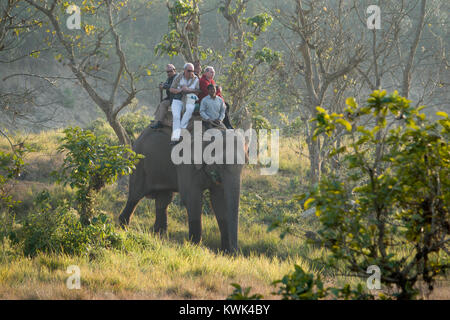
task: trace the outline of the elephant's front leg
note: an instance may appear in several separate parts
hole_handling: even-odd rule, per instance
[[[167,229],[167,208],[170,203],[171,203],[173,195],[173,193],[169,191],[165,192],[159,192],[156,196],[155,202],[156,212],[156,216],[154,228],[154,232],[162,234],[166,233]]]
[[[186,206],[188,215],[189,233],[189,238],[191,242],[198,243],[201,241],[202,227],[201,217],[202,209],[202,194],[201,190],[195,190],[191,188],[190,190],[185,190],[186,192],[182,197],[183,201]]]
[[[216,186],[210,189],[210,199],[212,207],[214,211],[221,235],[221,247],[223,251],[228,252],[232,251],[231,248],[231,240],[230,242],[231,235],[228,223],[226,212],[226,204],[223,187],[221,186]]]

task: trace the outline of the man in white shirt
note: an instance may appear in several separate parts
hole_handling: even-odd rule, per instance
[[[223,120],[225,116],[226,108],[225,104],[222,98],[216,95],[216,88],[212,83],[207,87],[209,95],[203,98],[200,105],[200,113],[201,117],[205,120],[209,120],[216,123],[216,124],[220,124]]]
[[[194,73],[194,67],[192,63],[186,63],[184,67],[184,72],[176,77],[173,81],[170,90],[173,95],[173,99],[172,104],[173,124],[171,140],[171,144],[173,145],[180,141],[181,129],[186,128],[195,108],[195,100],[198,99],[197,95],[201,92],[199,88],[199,79]],[[181,119],[181,113],[183,106],[183,100],[186,104],[186,111]]]

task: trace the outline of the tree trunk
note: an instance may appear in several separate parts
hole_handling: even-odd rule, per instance
[[[109,113],[107,117],[108,122],[113,129],[117,136],[121,145],[127,145],[131,147],[131,140],[127,133],[119,121],[116,117],[112,117]]]
[[[320,167],[320,152],[317,139],[315,142],[312,138],[313,136],[314,129],[307,134],[307,142],[309,155],[310,167],[309,178],[311,182],[311,184],[313,184],[317,183],[320,179],[321,172]]]
[[[426,0],[421,0],[421,8],[419,20],[415,33],[415,37],[411,46],[409,55],[407,63],[403,72],[403,77],[401,95],[406,98],[408,98],[409,94],[411,78],[412,68],[416,52],[424,26],[424,22],[426,5]]]

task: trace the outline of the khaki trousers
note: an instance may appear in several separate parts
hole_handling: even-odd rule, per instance
[[[168,109],[171,104],[170,100],[169,99],[161,101],[157,108],[154,115],[155,117],[155,121],[159,121],[162,122],[166,116]]]

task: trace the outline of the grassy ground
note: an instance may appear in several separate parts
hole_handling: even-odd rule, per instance
[[[272,282],[281,278],[298,264],[306,271],[324,276],[326,285],[347,282],[355,284],[364,280],[338,276],[314,260],[327,254],[324,249],[307,244],[303,232],[317,228],[315,217],[303,218],[292,227],[293,233],[280,238],[283,228],[268,232],[268,226],[277,218],[299,215],[301,210],[288,202],[294,194],[301,193],[308,185],[306,178],[307,162],[298,153],[301,146],[297,139],[282,139],[280,147],[280,172],[274,176],[261,176],[257,167],[245,167],[243,174],[239,235],[240,253],[235,256],[224,255],[219,251],[220,237],[217,223],[206,200],[204,205],[203,228],[203,240],[197,247],[188,242],[187,216],[177,196],[169,207],[169,224],[167,236],[160,238],[149,231],[154,221],[154,202],[146,199],[140,202],[128,232],[118,231],[123,236],[133,240],[126,250],[114,249],[95,250],[86,255],[76,256],[40,253],[33,257],[24,256],[12,243],[4,242],[0,250],[0,299],[224,299],[234,291],[230,283],[238,283],[243,287],[252,287],[251,293],[260,293],[267,299],[277,299]],[[56,152],[60,130],[25,137],[34,150],[26,159],[27,167],[22,179],[14,185],[14,199],[22,201],[16,208],[18,222],[33,210],[33,198],[42,190],[49,189],[53,197],[60,199],[73,197],[71,188],[54,185],[50,173],[62,163],[62,155]],[[118,190],[115,186],[107,186],[98,197],[98,207],[116,222],[126,200],[126,193]],[[81,273],[81,290],[69,290],[65,284],[69,274],[65,272],[70,264],[79,266]],[[448,282],[438,283],[432,298],[450,299]],[[7,140],[0,140],[0,149],[8,149]]]

